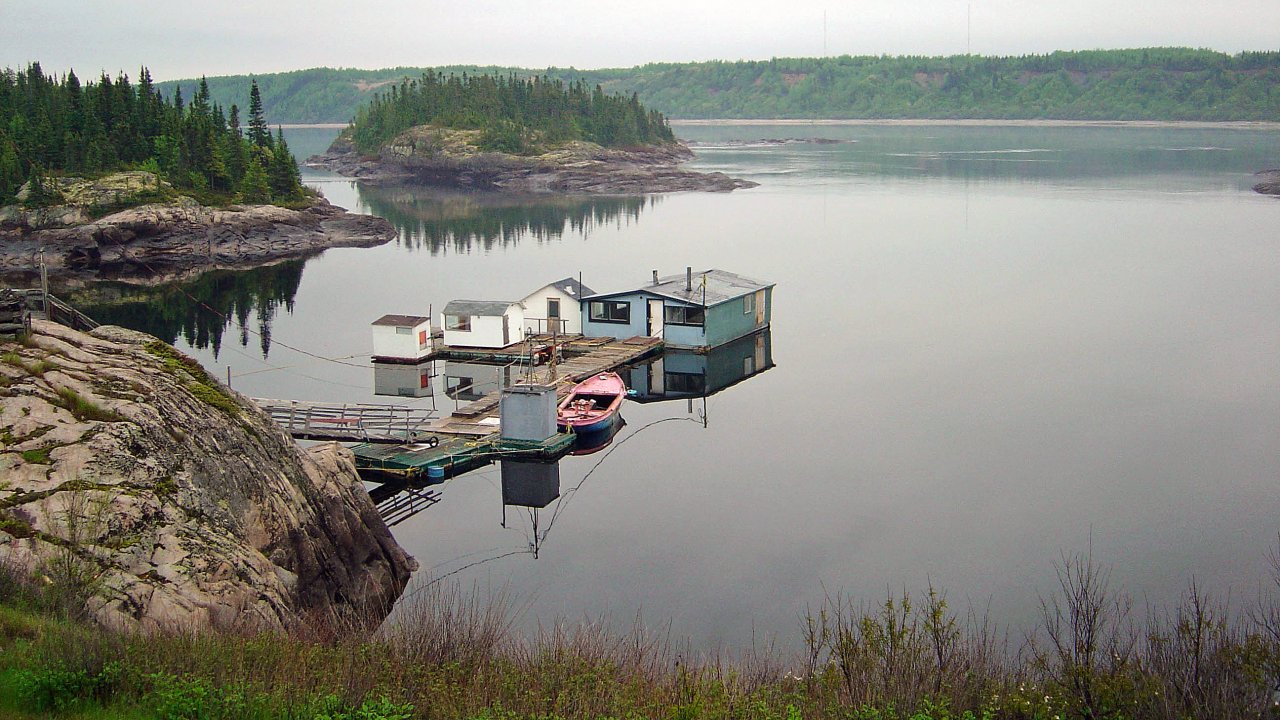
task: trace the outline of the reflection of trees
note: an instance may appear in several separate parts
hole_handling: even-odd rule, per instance
[[[152,286],[140,286],[111,282],[100,282],[68,294],[68,301],[100,323],[118,325],[148,333],[173,344],[180,335],[191,347],[212,348],[215,356],[220,352],[224,330],[233,323],[239,330],[239,343],[248,347],[251,334],[257,334],[264,359],[269,352],[271,323],[279,306],[292,313],[294,298],[299,287],[305,260],[300,259],[245,271],[216,270],[206,273],[193,280],[169,282]]]
[[[427,248],[432,255],[450,251],[466,253],[474,249],[487,250],[515,245],[527,235],[539,243],[558,239],[567,233],[586,235],[594,228],[623,220],[630,222],[638,219],[643,208],[657,201],[656,197],[612,197],[514,196],[494,194],[444,194],[413,187],[381,187],[361,186],[361,199],[371,213],[386,218],[396,227],[405,246],[414,249]]]

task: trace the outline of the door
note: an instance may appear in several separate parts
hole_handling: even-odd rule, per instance
[[[563,329],[560,323],[561,316],[560,309],[560,298],[547,298],[547,326],[546,331],[549,333],[562,333]]]
[[[765,308],[766,294],[765,290],[759,290],[755,296],[755,311],[756,317],[755,321],[757,327],[762,326],[765,321]]]
[[[648,335],[651,337],[663,337],[664,323],[664,302],[660,299],[648,299]]]
[[[504,347],[511,344],[509,326],[509,320],[508,316],[504,314],[502,317],[502,325],[503,345]]]
[[[665,394],[665,384],[664,365],[663,358],[659,357],[647,366],[651,374],[649,384],[651,393],[656,396],[660,396]]]

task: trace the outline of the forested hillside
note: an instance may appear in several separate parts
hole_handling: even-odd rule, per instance
[[[1181,48],[1144,49],[1068,52],[1012,57],[881,57],[783,58],[761,61],[650,64],[633,68],[600,70],[451,67],[425,72],[540,76],[629,96],[634,93],[642,104],[673,118],[981,118],[1128,120],[1280,121],[1280,51],[1231,54]],[[400,68],[374,71],[321,69],[257,76],[268,122],[347,122],[358,108],[399,79],[421,76],[423,69]],[[249,76],[209,79],[213,99],[224,105],[248,92]]]
[[[226,112],[205,83],[197,83],[188,103],[176,90],[170,98],[156,88],[146,67],[141,70],[136,85],[123,73],[114,79],[104,74],[95,82],[82,83],[73,71],[60,77],[46,76],[37,62],[22,70],[0,70],[0,205],[9,201],[26,181],[35,179],[25,204],[34,206],[58,203],[56,184],[43,182],[48,175],[69,174],[93,176],[121,169],[147,169],[177,187],[216,201],[240,200],[250,203],[285,202],[301,199],[304,193],[295,161],[282,135],[272,136],[264,117],[256,85],[245,89],[250,105],[247,132],[241,130],[238,105],[232,103]]]

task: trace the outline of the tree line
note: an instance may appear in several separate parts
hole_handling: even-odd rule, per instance
[[[250,86],[247,128],[241,128],[239,105],[232,103],[227,111],[212,98],[207,81],[200,80],[189,103],[177,86],[167,98],[155,85],[147,68],[142,68],[136,85],[123,72],[113,79],[105,73],[95,82],[82,83],[72,70],[60,78],[45,74],[37,62],[22,70],[0,70],[0,204],[11,202],[22,185],[33,179],[26,201],[30,206],[57,202],[55,186],[44,181],[46,176],[68,174],[93,176],[125,169],[153,171],[175,187],[214,202],[276,203],[301,200],[305,195],[297,165],[280,131],[273,136],[264,117],[261,95],[255,83]]]
[[[1011,57],[956,56],[946,57],[840,57],[813,59],[777,59],[760,62],[655,64],[629,70],[586,73],[586,80],[629,90],[675,118],[871,118],[1264,121],[1280,121],[1280,52],[1225,54],[1204,50],[1157,48],[1134,50],[1067,52]]]
[[[582,70],[571,68],[529,69],[461,66],[436,68],[445,74],[512,75],[522,78],[541,77],[630,96],[672,118],[1013,118],[1044,119],[1252,121],[1280,120],[1280,52],[1246,52],[1230,55],[1209,50],[1181,48],[1140,48],[1006,56],[843,56],[824,58],[777,58],[765,61],[665,63],[618,69]],[[360,107],[392,84],[431,70],[404,68],[373,70],[318,68],[257,76],[271,122],[348,122]],[[250,76],[210,78],[214,96],[225,104],[247,92]]]
[[[545,77],[522,78],[515,75],[445,75],[441,73],[425,73],[418,79],[401,81],[358,110],[348,130],[351,141],[362,152],[371,153],[402,132],[417,125],[428,124],[481,130],[479,144],[482,149],[519,154],[533,153],[570,140],[587,140],[609,148],[674,142],[674,135],[665,117],[657,111],[644,108],[634,94],[629,97],[606,93],[598,86],[591,90],[583,81],[570,83]]]

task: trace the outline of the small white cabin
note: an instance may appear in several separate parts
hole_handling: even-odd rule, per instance
[[[408,363],[418,363],[431,352],[431,329],[429,317],[390,314],[382,317],[372,323],[373,349],[373,360],[379,362]]]
[[[509,301],[489,301],[455,300],[448,303],[442,312],[444,345],[461,347],[502,348],[524,341],[525,336],[525,323],[524,308],[521,303]]]
[[[524,298],[522,303],[524,307],[526,328],[534,334],[546,334],[554,331],[558,334],[582,334],[581,298],[595,293],[573,278],[566,278],[540,288]]]

